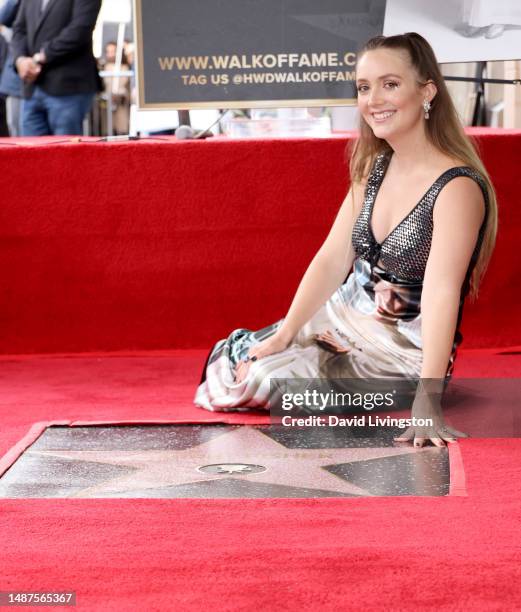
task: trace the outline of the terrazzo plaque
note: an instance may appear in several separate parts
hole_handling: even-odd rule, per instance
[[[335,428],[288,428],[272,425],[240,426],[216,425],[153,425],[129,426],[49,427],[0,479],[0,498],[69,498],[283,498],[393,496],[443,496],[449,493],[449,456],[446,448],[426,447],[420,450],[392,442],[400,430],[369,430],[353,433]]]

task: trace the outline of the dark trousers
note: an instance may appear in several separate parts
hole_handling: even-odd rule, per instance
[[[46,93],[39,87],[35,87],[32,97],[28,99],[24,99],[22,103],[22,136],[68,135],[83,135],[83,120],[91,107],[94,95],[90,93],[59,96],[53,96]]]
[[[0,137],[9,137],[9,132],[7,124],[6,105],[6,100],[5,96],[0,96]]]

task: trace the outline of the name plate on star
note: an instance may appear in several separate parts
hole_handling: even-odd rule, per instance
[[[223,0],[217,3],[212,0],[198,0],[171,2],[160,0],[134,0],[136,39],[138,44],[137,65],[138,105],[141,109],[180,108],[253,108],[350,105],[356,103],[355,70],[357,52],[368,39],[383,32],[386,0],[357,0],[347,3],[343,0],[327,0],[318,4],[313,0]]]

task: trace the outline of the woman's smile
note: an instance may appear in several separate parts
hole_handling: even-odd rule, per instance
[[[396,111],[379,111],[381,112],[377,112],[371,113],[372,117],[376,124],[377,123],[383,123],[389,120],[395,115]]]

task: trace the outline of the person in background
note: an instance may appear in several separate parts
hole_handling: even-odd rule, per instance
[[[22,110],[22,136],[36,136],[57,134],[76,135],[83,133],[83,120],[90,109],[95,93],[102,90],[102,86],[92,48],[92,36],[101,5],[101,0],[21,0],[20,8],[13,26],[12,45],[15,67],[24,84]]]
[[[125,41],[125,52],[128,62],[130,70],[132,70],[133,74],[130,78],[130,104],[137,104],[136,76],[135,61],[135,46],[133,42],[129,41]]]
[[[130,101],[130,78],[127,76],[119,76],[116,74],[113,76],[104,76],[105,91],[107,96],[107,103],[112,104],[112,122],[113,134],[118,135],[125,135],[129,133]],[[104,70],[110,72],[116,72],[117,66],[117,46],[115,42],[108,42],[105,48]],[[124,50],[122,50],[120,70],[125,71],[131,70]]]
[[[7,125],[6,112],[6,102],[5,95],[0,95],[0,137],[5,137],[9,136],[9,133]],[[2,70],[6,61],[8,53],[8,46],[7,42],[2,34],[0,32],[0,70]]]
[[[109,63],[114,64],[116,63],[116,56],[117,44],[113,41],[109,41],[105,46],[105,50],[104,59],[103,63],[104,67]]]
[[[135,49],[134,43],[128,40],[124,40],[124,52],[126,56],[129,67],[132,71],[134,69]]]
[[[8,129],[11,136],[17,136],[21,135],[20,114],[21,102],[23,93],[22,82],[20,78],[15,71],[12,51],[10,48],[0,76],[0,95],[7,96],[6,101],[6,109]],[[7,0],[0,9],[0,23],[4,27],[2,33],[6,38],[8,42],[11,40],[12,34],[11,28],[16,18],[20,4],[20,0]]]

